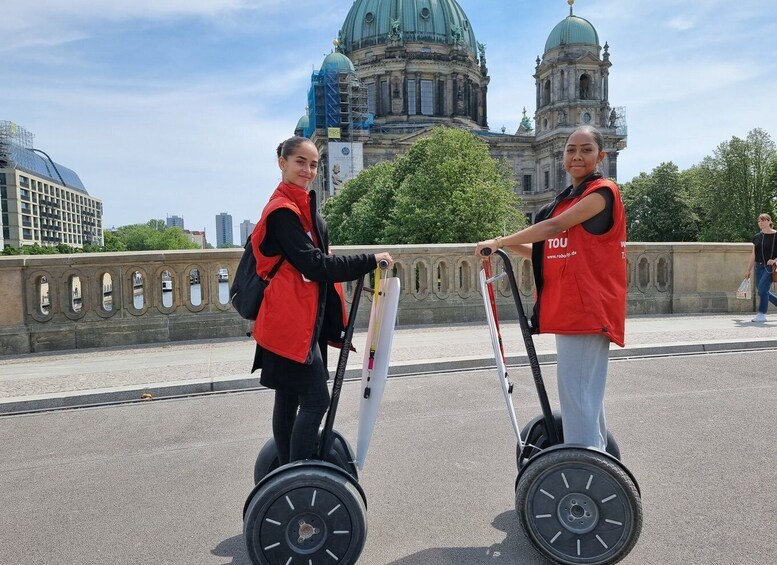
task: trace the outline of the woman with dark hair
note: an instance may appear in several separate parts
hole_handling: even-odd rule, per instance
[[[562,416],[564,441],[605,450],[607,434],[604,401],[610,341],[624,347],[626,303],[626,226],[624,209],[618,187],[596,171],[604,156],[602,135],[592,126],[581,126],[566,139],[563,161],[573,183],[538,213],[534,225],[510,235],[480,242],[476,250],[505,248],[532,260],[537,296],[531,323],[533,333],[556,333],[558,389]]]
[[[763,213],[758,216],[758,224],[761,231],[752,239],[753,247],[746,272],[744,278],[749,279],[755,265],[755,284],[759,297],[757,313],[751,322],[767,322],[766,314],[770,302],[777,306],[777,296],[769,290],[772,284],[772,272],[777,266],[777,248],[775,244],[777,233],[774,229],[770,214]]]
[[[257,265],[257,273],[265,279],[275,268],[275,273],[266,289],[253,329],[257,347],[252,372],[261,367],[261,384],[276,391],[272,423],[280,464],[313,457],[319,426],[329,405],[327,357],[327,342],[341,343],[343,330],[347,321],[340,282],[357,279],[374,269],[381,260],[394,263],[389,253],[338,256],[330,254],[327,227],[316,208],[316,194],[308,190],[318,171],[319,159],[317,148],[308,138],[295,136],[279,144],[277,154],[282,180],[271,196],[250,238]]]

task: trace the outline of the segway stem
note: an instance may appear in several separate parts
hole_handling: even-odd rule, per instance
[[[498,248],[494,253],[501,257],[504,264],[504,271],[508,278],[512,294],[518,313],[518,319],[521,329],[525,347],[529,361],[532,374],[541,407],[546,428],[550,442],[554,445],[560,442],[558,434],[542,376],[540,366],[528,321],[520,296],[511,261],[506,252]]]
[[[343,341],[333,382],[330,404],[321,435],[318,458],[324,460],[326,455],[332,449],[333,436],[332,432],[347,364],[348,358],[350,352],[358,308],[364,286],[364,277],[362,276],[356,282],[347,325],[345,329]]]

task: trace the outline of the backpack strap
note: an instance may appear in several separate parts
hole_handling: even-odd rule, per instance
[[[286,257],[281,256],[280,260],[276,263],[268,274],[266,281],[267,280],[268,281],[272,279],[275,275],[284,261]]]

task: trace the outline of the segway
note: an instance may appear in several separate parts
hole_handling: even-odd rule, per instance
[[[620,451],[612,435],[608,430],[606,452],[580,445],[564,444],[561,414],[551,410],[531,332],[521,300],[511,261],[503,250],[495,250],[503,262],[503,272],[492,277],[490,257],[485,259],[480,274],[480,284],[500,382],[517,442],[516,457],[518,473],[515,485],[515,501],[517,514],[527,535],[540,553],[554,562],[565,564],[601,564],[618,562],[630,552],[639,538],[642,524],[642,507],[639,488],[636,479],[620,460]],[[493,285],[506,275],[518,313],[518,319],[542,413],[523,427],[519,427],[512,399],[513,387],[505,367],[505,356],[499,326]],[[490,255],[490,250],[484,249],[483,255]]]
[[[275,442],[272,438],[260,450],[254,468],[254,487],[243,506],[244,537],[249,556],[253,565],[328,563],[355,564],[362,550],[367,536],[366,496],[358,481],[358,472],[363,466],[386,379],[400,288],[399,278],[386,278],[382,281],[376,271],[374,290],[364,288],[364,277],[357,280],[333,383],[330,404],[324,424],[319,434],[315,458],[279,466]],[[346,439],[333,428],[345,374],[361,292],[372,290],[374,295],[367,337],[368,344],[362,378],[358,451],[356,457]],[[388,265],[384,260],[380,266],[384,271]]]

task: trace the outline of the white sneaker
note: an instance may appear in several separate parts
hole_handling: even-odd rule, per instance
[[[759,313],[750,321],[755,322],[765,322],[768,320],[767,319],[764,313]]]

